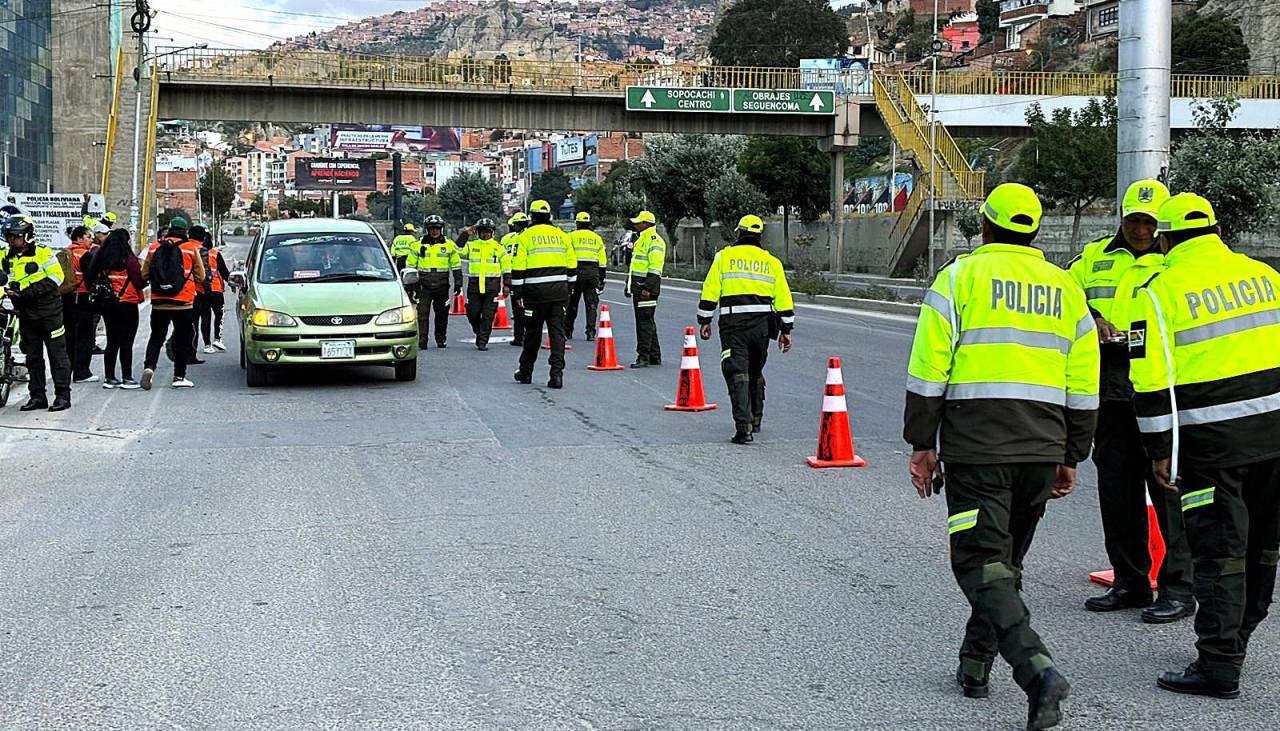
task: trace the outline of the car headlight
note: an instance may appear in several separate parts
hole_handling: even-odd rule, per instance
[[[297,325],[296,319],[287,314],[264,309],[255,309],[252,318],[253,323],[258,326],[279,327],[292,327]]]
[[[378,316],[375,321],[374,325],[392,325],[413,323],[416,318],[416,311],[413,305],[407,305],[401,307],[395,308],[385,311]]]

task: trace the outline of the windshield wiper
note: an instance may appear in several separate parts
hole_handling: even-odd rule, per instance
[[[306,283],[323,282],[346,281],[391,281],[391,277],[387,277],[370,274],[351,272],[340,272],[311,277],[297,277],[278,280],[272,283]]]

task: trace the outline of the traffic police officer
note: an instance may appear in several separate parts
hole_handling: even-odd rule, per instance
[[[655,215],[646,209],[630,220],[638,234],[631,260],[628,279],[624,295],[633,299],[637,342],[637,357],[630,367],[641,368],[661,364],[661,351],[655,318],[665,257],[665,242],[657,233]]]
[[[19,409],[23,412],[46,408],[53,412],[65,410],[71,406],[71,367],[66,347],[62,300],[58,290],[65,276],[53,250],[36,243],[34,224],[27,216],[12,216],[4,222],[3,235],[7,247],[0,250],[0,270],[4,276],[4,292],[13,302],[18,312],[21,351],[26,355],[30,399]],[[47,348],[54,382],[54,401],[51,406],[47,399],[44,353]]]
[[[1181,672],[1167,672],[1157,680],[1160,687],[1177,692],[1234,699],[1239,693],[1239,679],[1250,637],[1266,614],[1272,599],[1280,550],[1280,353],[1280,276],[1269,266],[1231,251],[1221,238],[1213,207],[1201,196],[1185,193],[1171,197],[1157,214],[1166,269],[1147,284],[1136,321],[1130,324],[1131,370],[1138,423],[1158,481],[1178,491],[1194,564],[1193,590],[1200,605],[1195,619],[1198,659]]]
[[[909,362],[904,437],[913,447],[910,477],[922,499],[941,489],[939,457],[945,462],[951,561],[956,580],[973,608],[961,647],[957,679],[967,697],[986,697],[990,667],[997,651],[1012,666],[1014,678],[1029,696],[1028,730],[1057,726],[1069,686],[1031,625],[1028,611],[1019,594],[1023,558],[1048,500],[1072,492],[1077,463],[1088,457],[1098,406],[1099,349],[1094,323],[1082,292],[1065,271],[1046,262],[1041,251],[1030,246],[1038,232],[1043,207],[1032,190],[1020,184],[1003,184],[993,190],[982,209],[982,246],[942,269],[924,299]]]
[[[409,254],[413,246],[417,241],[415,226],[411,223],[406,223],[402,228],[401,234],[393,239],[390,249],[392,257],[399,263],[403,263],[403,261]]]
[[[1089,611],[1106,612],[1132,607],[1145,607],[1141,618],[1148,623],[1167,623],[1191,616],[1196,611],[1191,586],[1191,560],[1177,496],[1157,486],[1144,453],[1132,404],[1133,390],[1129,378],[1129,355],[1126,331],[1139,289],[1162,269],[1164,259],[1156,243],[1156,214],[1168,196],[1167,188],[1157,180],[1141,180],[1129,186],[1122,203],[1122,225],[1117,233],[1089,243],[1068,270],[1085,293],[1098,330],[1101,352],[1100,405],[1093,458],[1098,474],[1099,502],[1107,553],[1115,573],[1114,587],[1085,601]],[[1167,551],[1158,576],[1160,599],[1152,606],[1146,494],[1148,489]]]
[[[544,323],[547,329],[551,351],[549,356],[550,376],[548,388],[563,388],[562,375],[565,363],[564,354],[565,337],[564,326],[564,313],[570,290],[576,280],[577,262],[569,235],[551,224],[551,207],[545,200],[536,200],[530,206],[532,225],[522,233],[512,265],[512,287],[518,293],[526,323],[518,369],[514,375],[516,382],[531,384],[533,367],[536,362]]]
[[[711,335],[711,321],[718,307],[720,314],[721,367],[729,392],[736,429],[731,441],[737,444],[747,444],[760,429],[765,397],[765,381],[763,373],[770,342],[776,337],[782,352],[790,351],[794,314],[793,300],[781,262],[761,246],[760,238],[764,228],[764,221],[755,215],[746,215],[739,221],[737,242],[717,252],[704,282],[697,316],[702,340],[708,340]]]
[[[467,315],[476,337],[476,348],[486,352],[497,310],[497,293],[510,288],[511,270],[511,259],[500,242],[494,239],[495,223],[491,218],[480,218],[474,227],[463,232],[456,241],[467,264],[468,283],[466,301]]]
[[[501,243],[513,262],[517,251],[520,235],[529,226],[529,217],[524,211],[518,211],[509,218],[508,222],[509,232],[502,238]],[[525,327],[522,304],[517,293],[513,290],[511,301],[513,316],[513,335],[512,346],[522,346]]]
[[[591,216],[589,212],[583,211],[576,214],[576,230],[570,234],[578,264],[576,283],[571,293],[566,313],[566,334],[568,339],[572,339],[580,299],[586,305],[584,314],[586,339],[590,341],[594,340],[597,323],[597,312],[600,294],[604,290],[608,262],[603,239],[592,230]]]
[[[419,349],[428,348],[431,310],[435,312],[435,342],[439,348],[446,348],[450,298],[450,281],[454,296],[461,292],[462,284],[461,260],[456,243],[443,235],[444,220],[439,216],[433,215],[426,219],[426,234],[423,239],[411,245],[405,260],[405,266],[419,270],[418,297]]]

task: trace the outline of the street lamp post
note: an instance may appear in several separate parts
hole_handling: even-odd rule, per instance
[[[938,54],[941,52],[938,34],[939,1],[934,0],[933,37],[931,48],[932,64],[932,72],[930,114],[930,159],[929,194],[929,242],[928,265],[930,276],[937,270],[935,220],[937,183],[936,177],[937,159],[936,143],[937,131],[937,119],[936,115],[937,95]]]

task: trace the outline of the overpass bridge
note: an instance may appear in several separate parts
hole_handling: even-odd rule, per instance
[[[1034,102],[1047,109],[1084,106],[1090,99],[1115,94],[1116,75],[1030,72],[946,73],[938,75],[937,119],[932,130],[926,103],[932,77],[918,72],[891,74],[852,72],[832,79],[827,72],[785,68],[723,67],[688,64],[665,66],[603,62],[582,63],[516,59],[444,59],[335,52],[160,49],[160,63],[152,69],[156,99],[152,114],[160,119],[253,120],[280,122],[337,122],[534,129],[806,136],[815,138],[833,153],[832,206],[837,224],[843,213],[843,153],[864,136],[891,136],[920,170],[919,181],[889,236],[886,271],[908,271],[927,250],[929,202],[934,202],[936,226],[949,231],[953,210],[974,206],[985,194],[984,172],[975,170],[954,139],[958,136],[1016,136],[1028,133],[1024,112]],[[767,113],[708,111],[629,111],[624,100],[628,86],[774,90],[828,88],[839,88],[832,113]],[[1172,77],[1174,128],[1191,126],[1190,107],[1195,99],[1232,96],[1242,101],[1234,127],[1280,129],[1280,77]],[[839,267],[842,226],[838,225],[832,265]]]

